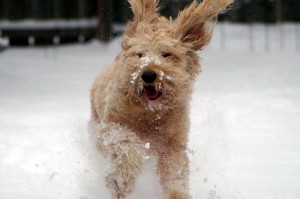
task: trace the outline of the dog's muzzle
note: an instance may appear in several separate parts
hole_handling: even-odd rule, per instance
[[[144,82],[144,93],[147,99],[152,100],[154,100],[160,97],[162,93],[160,89],[155,83],[156,78],[157,80],[157,75],[155,71],[149,70],[145,71],[144,71],[142,75],[142,79]]]

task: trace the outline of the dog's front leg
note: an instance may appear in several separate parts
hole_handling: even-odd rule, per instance
[[[111,164],[109,172],[106,178],[106,185],[111,191],[114,199],[123,199],[134,190],[136,179],[140,173],[141,167],[145,159],[146,154],[144,145],[134,132],[125,127],[115,123],[102,123],[96,125],[97,137],[97,144],[100,149],[109,159]]]
[[[181,145],[176,145],[175,143],[175,147],[167,147],[159,153],[158,162],[158,172],[160,176],[160,181],[164,191],[165,199],[190,199],[189,190],[188,177],[189,179],[189,161],[186,153]]]

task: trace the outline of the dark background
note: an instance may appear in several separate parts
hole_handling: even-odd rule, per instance
[[[122,33],[122,28],[115,28],[117,24],[125,24],[131,17],[131,12],[127,0],[28,0],[0,0],[0,36],[10,38],[10,45],[28,44],[28,37],[35,38],[35,44],[53,43],[53,37],[59,38],[60,43],[79,41],[85,41],[97,37],[103,40],[109,40],[115,35]],[[225,21],[239,23],[265,23],[272,24],[284,22],[300,22],[300,0],[236,0],[228,13],[220,16],[218,21]],[[161,11],[162,15],[175,18],[180,10],[189,4],[192,0],[161,0]],[[36,22],[40,22],[38,27],[33,28],[24,26],[20,27],[20,24],[27,21]],[[54,23],[64,22],[65,23],[55,26],[50,27],[42,23],[50,21]],[[85,20],[90,20],[92,25],[86,26],[82,26]],[[71,27],[66,28],[69,22],[76,24]]]

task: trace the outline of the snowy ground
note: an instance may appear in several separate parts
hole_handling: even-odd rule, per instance
[[[271,26],[266,35],[264,26],[254,26],[250,35],[248,27],[233,25],[225,25],[217,27],[212,45],[200,54],[203,59],[203,71],[196,83],[191,112],[192,125],[189,144],[191,165],[191,193],[195,199],[296,199],[300,197],[300,64],[300,52],[295,51],[296,45],[295,25],[285,25],[282,29]],[[106,163],[95,150],[88,140],[86,125],[89,118],[89,88],[97,72],[112,61],[119,49],[119,38],[106,45],[95,42],[84,45],[76,45],[42,48],[12,48],[0,54],[0,198],[7,199],[49,199],[77,199],[109,199],[109,194],[102,179],[105,173]],[[149,161],[138,183],[136,192],[130,199],[150,199],[159,198],[158,180],[153,171],[154,163]],[[256,40],[250,45],[251,38]]]

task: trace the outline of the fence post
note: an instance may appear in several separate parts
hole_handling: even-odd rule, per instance
[[[276,7],[276,19],[277,23],[281,23],[282,21],[282,0],[277,0]]]
[[[113,20],[112,7],[112,0],[98,0],[98,27],[97,32],[99,39],[103,41],[107,41],[111,39],[112,35],[112,24]]]

